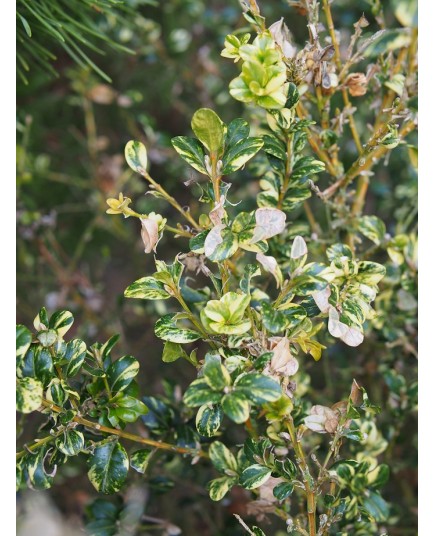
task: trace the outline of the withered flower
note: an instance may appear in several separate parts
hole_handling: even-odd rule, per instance
[[[322,433],[334,433],[337,429],[339,423],[339,419],[337,413],[332,409],[328,407],[319,405],[314,405],[311,409],[310,415],[304,419],[305,425],[311,430],[315,432]]]
[[[352,96],[362,96],[366,94],[367,90],[367,79],[364,73],[350,73],[347,77],[344,84],[348,87],[349,91]]]

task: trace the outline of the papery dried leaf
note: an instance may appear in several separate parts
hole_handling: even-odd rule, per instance
[[[291,252],[291,257],[292,259],[296,259],[301,257],[307,254],[308,251],[306,243],[304,240],[301,236],[296,236],[292,245]]]
[[[318,291],[312,294],[312,298],[313,298],[317,306],[320,310],[323,313],[327,313],[329,311],[330,307],[329,301],[328,301],[331,295],[331,290],[330,286],[327,286],[326,288],[320,291]]]
[[[281,210],[273,208],[258,208],[255,213],[256,227],[255,225],[253,236],[250,242],[253,243],[270,238],[282,232],[285,228],[286,214]]]
[[[278,44],[286,58],[294,58],[297,52],[296,48],[291,42],[291,34],[289,30],[282,17],[279,21],[277,21],[270,26],[269,30],[273,37],[276,43]]]
[[[289,341],[286,337],[282,337],[273,349],[273,356],[269,365],[269,369],[271,373],[277,373],[284,376],[291,376],[295,375],[299,368],[299,364],[296,358],[291,355]]]
[[[151,251],[155,251],[156,246],[158,242],[158,223],[154,220],[150,218],[141,218],[140,220],[142,225],[141,234],[142,240],[145,246],[145,253],[150,253]]]
[[[276,280],[277,288],[281,286],[283,279],[282,273],[275,258],[271,256],[267,256],[262,253],[257,253],[256,259],[262,266],[265,270],[269,272],[274,276]]]
[[[222,230],[226,228],[227,225],[221,224],[215,226],[208,234],[206,238],[204,243],[205,255],[208,257],[212,255],[219,244],[220,245],[223,241],[221,234]]]
[[[226,196],[222,195],[220,200],[209,213],[209,217],[214,226],[220,225],[225,214],[224,205],[225,201],[225,197]]]
[[[353,327],[348,326],[340,321],[339,313],[334,307],[330,307],[329,312],[329,316],[328,329],[331,335],[335,337],[339,338],[348,345],[354,347],[359,346],[363,341],[364,337],[363,333],[359,330]]]
[[[262,484],[259,488],[259,499],[273,503],[279,500],[274,496],[273,491],[276,486],[286,481],[280,477],[274,477],[270,476],[266,483]]]

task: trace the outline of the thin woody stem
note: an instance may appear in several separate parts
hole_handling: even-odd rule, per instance
[[[342,63],[341,59],[340,54],[339,44],[337,40],[332,16],[330,6],[328,0],[323,0],[323,7],[325,14],[327,22],[328,27],[333,45],[335,50],[335,56],[336,64],[339,70],[343,69],[342,68]],[[363,154],[363,148],[358,134],[356,125],[352,114],[348,116],[350,129],[359,154]],[[348,91],[344,86],[342,92],[343,100],[346,108],[348,109],[352,106],[349,98]]]
[[[166,200],[192,225],[196,230],[201,230],[200,226],[194,219],[189,212],[184,209],[164,188],[151,177],[147,171],[142,169],[141,172],[142,176],[160,193],[161,193]]]
[[[307,509],[309,532],[309,536],[316,536],[316,505],[315,494],[311,486],[309,470],[304,453],[291,416],[289,418],[286,422],[288,431],[290,435],[292,444],[296,455],[298,459],[298,463],[302,474],[307,500]]]
[[[374,160],[378,160],[380,158],[388,151],[387,147],[381,145],[377,145],[377,138],[386,133],[385,127],[383,128],[372,137],[365,149],[364,154],[355,161],[344,176],[342,177],[322,193],[322,198],[329,199],[336,191],[349,185],[361,172],[369,170],[374,165]],[[410,133],[416,126],[413,121],[409,121],[402,128],[399,134],[400,138],[402,139]]]
[[[71,421],[81,425],[82,425],[89,429],[102,433],[113,435],[132,441],[153,447],[158,449],[165,450],[182,454],[188,454],[204,458],[208,458],[208,454],[202,450],[192,449],[181,447],[164,442],[146,438],[121,430],[101,425],[77,415]],[[63,412],[62,408],[45,399],[42,399],[42,406],[56,413]],[[54,439],[54,436],[48,436],[38,441],[33,445],[27,448],[30,450],[35,450],[44,444]],[[19,459],[26,454],[26,450],[17,453],[17,459]]]

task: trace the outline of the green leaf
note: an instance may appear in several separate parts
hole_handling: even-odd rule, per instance
[[[278,400],[282,394],[280,385],[270,377],[254,372],[243,375],[235,384],[236,392],[244,394],[247,398],[247,399],[256,404],[261,404]]]
[[[83,449],[85,444],[83,435],[81,432],[74,430],[69,430],[64,433],[64,435],[57,438],[55,444],[60,451],[67,456],[72,456],[76,455]]]
[[[257,488],[266,482],[271,476],[272,470],[259,464],[255,464],[247,468],[241,473],[240,478],[240,485],[246,489],[250,490]]]
[[[205,404],[211,404],[220,402],[222,395],[220,392],[212,391],[208,384],[204,378],[200,378],[193,381],[188,388],[185,393],[183,399],[187,406],[192,407],[201,406]]]
[[[129,355],[126,355],[112,363],[108,368],[106,372],[109,385],[112,392],[115,393],[125,390],[138,373],[139,369],[139,362],[133,357]]]
[[[237,473],[238,465],[234,455],[231,452],[224,444],[218,441],[214,441],[209,448],[209,453],[210,459],[215,468],[221,473],[225,473],[229,470],[229,473]]]
[[[221,391],[227,386],[231,385],[231,380],[230,375],[226,368],[221,363],[221,357],[208,354],[206,358],[205,364],[203,368],[203,372],[204,378],[207,383],[212,389],[217,391]]]
[[[133,469],[142,474],[146,472],[151,457],[154,451],[147,449],[140,449],[131,454],[130,459],[130,464]]]
[[[115,493],[119,491],[123,485],[127,476],[129,465],[128,456],[123,446],[116,441],[111,441],[104,444],[96,446],[89,458],[89,467],[88,476],[90,481],[97,491],[102,493],[109,494]]]
[[[250,415],[250,406],[247,397],[242,393],[235,391],[230,393],[225,395],[222,400],[222,407],[225,414],[233,421],[237,423],[241,423],[246,422]]]
[[[225,476],[212,480],[208,485],[209,495],[212,501],[220,501],[237,482],[237,478]]]
[[[385,235],[386,231],[386,227],[383,221],[376,216],[370,216],[366,215],[359,218],[357,224],[358,231],[377,245],[379,245],[383,239]]]
[[[164,284],[158,281],[154,277],[148,276],[140,279],[136,281],[132,284],[128,286],[123,295],[128,298],[134,298],[154,300],[165,299],[170,298],[170,294],[164,289]]]
[[[258,137],[250,137],[240,140],[226,151],[222,159],[223,165],[222,173],[225,175],[229,174],[239,169],[261,149],[264,143],[262,139]]]
[[[196,418],[196,427],[198,431],[202,436],[207,437],[211,437],[215,435],[219,429],[223,418],[223,413],[220,405],[204,405],[199,408]]]
[[[207,148],[210,153],[218,153],[223,146],[224,137],[226,128],[225,125],[213,110],[206,108],[198,109],[193,116],[191,124],[192,129],[199,141]]]
[[[167,341],[164,344],[162,356],[162,361],[168,363],[173,362],[182,357],[188,359],[188,355],[185,351],[180,344]]]
[[[30,413],[40,407],[42,403],[43,390],[43,386],[41,382],[31,377],[28,377],[17,380],[16,397],[16,410],[22,413]]]
[[[162,316],[155,324],[155,332],[156,336],[163,340],[175,343],[184,344],[196,341],[201,338],[201,334],[193,330],[185,328],[178,328],[176,325],[176,321],[177,313],[171,313]]]
[[[181,157],[184,160],[200,173],[207,175],[207,173],[204,163],[205,154],[202,146],[195,138],[179,136],[172,139],[171,142],[174,148]]]
[[[67,343],[64,357],[68,362],[66,366],[66,375],[69,377],[76,375],[79,371],[85,359],[87,350],[86,345],[83,340],[77,339],[73,339]]]
[[[287,482],[283,482],[279,484],[273,489],[273,495],[280,501],[282,501],[292,494],[294,488],[294,484],[292,483]]]
[[[125,147],[125,156],[127,163],[132,170],[138,173],[142,174],[146,172],[147,162],[147,151],[145,146],[141,142],[137,141],[130,140]]]
[[[16,325],[16,356],[17,360],[21,360],[25,355],[31,344],[32,338],[32,333],[23,325]]]
[[[364,497],[363,496],[362,502],[364,509],[367,513],[370,518],[377,522],[384,522],[388,520],[389,514],[389,507],[385,500],[381,496],[380,494],[374,491],[367,490]]]
[[[110,408],[108,415],[109,420],[113,426],[117,426],[121,420],[128,423],[135,422],[140,416],[145,415],[148,411],[147,406],[142,402],[133,396],[126,395],[123,393],[119,393],[111,402],[115,406]]]

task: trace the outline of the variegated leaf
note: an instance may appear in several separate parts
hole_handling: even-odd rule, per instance
[[[146,171],[147,163],[147,151],[145,145],[138,141],[129,140],[125,147],[125,157],[128,164],[131,169],[136,172],[142,174]]]
[[[207,175],[207,172],[204,163],[205,154],[202,145],[194,138],[179,136],[172,139],[171,142],[174,148],[181,157],[184,160],[200,173]]]
[[[115,393],[125,390],[138,373],[139,369],[139,362],[133,357],[129,355],[126,355],[110,364],[106,372],[109,385],[112,392]]]
[[[128,456],[123,446],[116,441],[111,441],[104,444],[97,445],[88,460],[89,464],[88,478],[97,491],[106,494],[112,494],[118,492],[123,485],[126,479],[129,467],[129,463]]]
[[[75,376],[79,371],[84,361],[86,354],[87,349],[86,345],[83,340],[77,339],[73,339],[67,343],[64,357],[67,361],[65,369],[66,375],[69,377]]]
[[[21,360],[25,355],[30,346],[32,339],[32,333],[25,326],[21,325],[16,325],[16,356],[17,360]]]
[[[231,384],[231,378],[229,373],[224,365],[222,365],[220,356],[218,355],[207,354],[205,360],[205,364],[203,368],[203,375],[205,380],[211,388],[211,389],[215,390],[220,391]]]
[[[291,178],[293,180],[299,179],[313,174],[316,174],[325,170],[325,164],[322,162],[310,156],[306,156],[301,158],[295,163],[292,171]]]
[[[376,216],[372,215],[364,215],[357,220],[357,225],[358,231],[377,245],[379,245],[383,239],[385,235],[386,231],[386,227],[383,221]]]
[[[198,431],[202,436],[207,437],[211,437],[215,435],[219,429],[223,418],[223,413],[222,409],[220,405],[207,405],[200,406],[196,418],[196,427]]]
[[[57,332],[58,336],[63,337],[66,333],[71,327],[74,321],[74,318],[71,312],[65,310],[63,311],[59,311],[54,313],[51,317],[49,321],[49,328]]]
[[[164,284],[158,281],[154,277],[148,276],[140,279],[131,284],[124,292],[125,297],[130,298],[148,299],[151,300],[166,299],[170,298],[170,294],[164,289]]]
[[[227,133],[225,141],[226,149],[235,144],[239,141],[248,137],[249,135],[250,129],[249,125],[247,121],[241,118],[238,118],[233,120],[228,124]]]
[[[276,381],[269,377],[258,373],[253,372],[244,375],[235,383],[236,391],[245,395],[247,399],[256,404],[261,404],[278,400],[282,394],[280,385]]]
[[[55,445],[61,452],[67,456],[74,456],[78,454],[84,447],[84,438],[82,433],[76,430],[68,430],[61,436],[56,439]]]
[[[237,235],[223,225],[219,225],[213,228],[206,238],[205,243],[205,254],[211,261],[218,262],[228,259],[234,255],[238,249],[239,245]],[[212,234],[214,230],[216,234]],[[212,239],[212,245],[210,244]]]
[[[61,407],[62,407],[68,398],[68,393],[66,393],[61,384],[61,381],[57,378],[53,378],[47,388],[46,393],[46,398],[51,402]]]
[[[358,264],[358,268],[357,281],[366,285],[376,285],[386,274],[386,268],[381,264],[369,261],[363,261]]]
[[[256,489],[267,481],[271,477],[272,470],[267,467],[258,464],[254,464],[243,471],[240,476],[240,485],[246,489]]]
[[[41,382],[31,377],[28,377],[17,380],[16,395],[16,410],[22,413],[30,413],[39,408],[42,402],[43,392],[43,386]]]
[[[212,390],[207,383],[204,378],[200,378],[193,381],[188,388],[185,393],[183,399],[187,406],[192,407],[201,406],[205,404],[211,404],[220,402],[222,395],[222,393]]]
[[[226,477],[222,477],[212,480],[208,485],[209,495],[212,501],[220,501],[237,482],[237,478],[225,476]]]
[[[210,446],[209,451],[209,455],[212,463],[217,470],[221,473],[225,473],[228,471],[233,473],[237,472],[238,465],[234,455],[232,453],[223,443],[218,441],[214,441]]]
[[[221,404],[224,412],[230,419],[236,423],[242,423],[247,421],[250,415],[250,405],[248,400],[246,396],[240,392],[234,391],[227,394],[223,397]]]
[[[140,449],[131,454],[130,459],[130,465],[133,469],[142,474],[146,472],[151,457],[154,451],[149,449]]]
[[[261,149],[264,143],[262,139],[258,137],[250,137],[240,140],[226,151],[223,157],[223,166],[222,173],[225,175],[229,174],[239,169]]]
[[[47,473],[44,464],[47,452],[50,447],[46,446],[41,448],[33,455],[26,456],[26,460],[24,462],[28,477],[28,483],[31,488],[37,490],[42,490],[49,489],[52,484],[54,475]]]
[[[156,336],[163,340],[175,343],[184,344],[196,341],[201,338],[201,334],[196,331],[190,329],[177,327],[176,320],[177,313],[171,313],[162,316],[155,324],[155,332]]]

